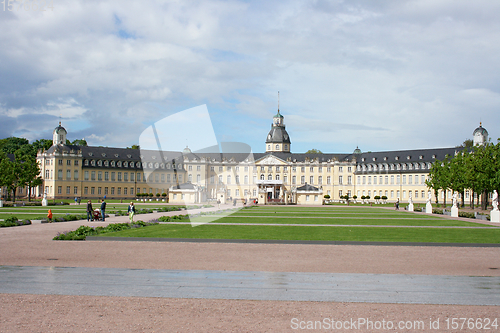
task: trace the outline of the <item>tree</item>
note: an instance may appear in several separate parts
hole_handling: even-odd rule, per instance
[[[29,145],[29,141],[24,138],[10,137],[9,138],[1,139],[0,142],[0,149],[4,151],[7,154],[13,154],[20,148],[25,145]]]
[[[52,140],[44,139],[40,139],[35,141],[30,145],[34,148],[35,154],[41,149],[42,150],[47,150],[52,146],[53,142]]]
[[[461,147],[466,148],[470,148],[474,147],[473,140],[471,139],[467,139],[462,143],[463,144],[457,147],[457,148]]]
[[[320,150],[316,149],[311,149],[307,151],[306,154],[322,154],[322,152]]]
[[[465,189],[467,186],[467,169],[468,151],[464,150],[451,159],[448,164],[449,168],[449,186],[452,190],[457,192],[461,194],[462,200],[461,206],[464,206]]]
[[[88,145],[85,139],[77,139],[73,141],[72,140],[71,145],[84,146],[88,146]]]

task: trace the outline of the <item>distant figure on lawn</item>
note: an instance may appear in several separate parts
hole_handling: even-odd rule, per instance
[[[133,218],[136,211],[135,212],[135,207],[133,202],[132,201],[128,207],[128,211],[130,222],[131,223],[133,223]]]
[[[53,215],[51,209],[49,209],[48,212],[47,216],[49,224],[50,222],[51,224]]]
[[[104,199],[102,199],[102,202],[100,207],[101,213],[102,221],[105,221],[105,217],[106,203]]]
[[[92,221],[93,219],[93,209],[92,205],[91,200],[88,200],[87,205],[86,212],[87,210],[87,221]]]
[[[395,204],[395,209],[398,210],[399,210],[399,198],[397,198],[397,200]]]

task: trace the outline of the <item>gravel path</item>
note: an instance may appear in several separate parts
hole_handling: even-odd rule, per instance
[[[149,242],[79,242],[50,240],[59,232],[76,229],[80,225],[105,225],[101,222],[76,221],[63,223],[42,224],[0,229],[0,265],[84,267],[96,267],[207,270],[357,273],[500,276],[500,248],[461,248],[309,245],[187,243]],[[378,320],[406,321],[423,320],[426,325],[424,331],[429,331],[429,319],[440,320],[440,331],[446,331],[445,319],[454,317],[489,318],[500,317],[500,306],[466,306],[351,303],[262,301],[146,298],[0,294],[0,332],[211,332],[215,331],[234,332],[292,332],[292,322],[328,319],[345,320],[366,318],[374,322]],[[107,218],[106,223],[126,222],[128,217]],[[397,332],[417,332],[413,328]],[[136,218],[146,220],[146,216],[140,215]],[[466,332],[480,331],[472,328]]]

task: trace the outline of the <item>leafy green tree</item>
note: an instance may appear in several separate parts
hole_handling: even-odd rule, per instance
[[[29,145],[29,141],[24,138],[10,137],[9,138],[1,139],[0,142],[0,149],[6,153],[7,154],[13,154],[20,148],[25,145]]]
[[[77,139],[73,141],[72,140],[71,145],[85,146],[89,146],[88,145],[85,139]]]
[[[449,168],[448,170],[449,174],[449,186],[452,190],[461,194],[462,201],[461,204],[462,208],[464,206],[465,190],[467,186],[467,169],[468,151],[464,150],[455,156],[454,158],[450,159],[448,164]]]
[[[311,149],[307,151],[306,150],[306,154],[322,154],[322,152],[320,150],[316,149]]]
[[[35,141],[31,144],[35,152],[35,155],[40,149],[44,150],[47,150],[52,146],[53,142],[52,140],[44,139],[40,139]]]

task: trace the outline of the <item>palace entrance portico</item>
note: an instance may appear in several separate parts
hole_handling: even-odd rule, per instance
[[[285,192],[286,190],[282,180],[258,180],[257,183],[259,195],[259,201],[265,204],[270,203],[276,203],[285,202]]]

